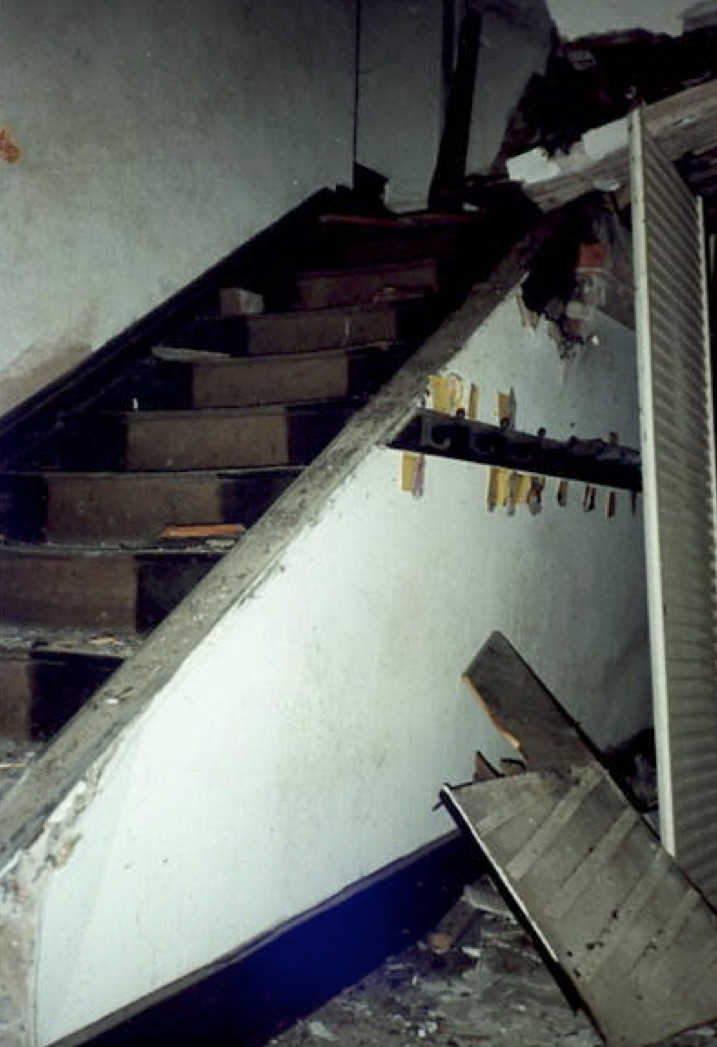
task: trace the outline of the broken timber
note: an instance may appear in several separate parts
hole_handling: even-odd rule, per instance
[[[641,491],[641,471],[639,451],[600,439],[580,440],[574,437],[564,442],[546,438],[542,431],[535,435],[515,431],[507,425],[496,426],[430,410],[419,410],[390,443],[393,448],[515,469],[520,471],[582,481],[588,483],[636,491]]]
[[[519,183],[528,197],[544,211],[550,211],[595,189],[614,191],[620,188],[628,189],[630,184],[630,167],[628,119],[624,117],[586,133],[566,156],[548,157],[541,147],[508,161],[508,168],[511,179]],[[717,146],[717,81],[711,80],[649,105],[644,110],[645,125],[653,137],[659,140],[663,152],[671,162],[688,155],[698,161],[701,156],[709,157]]]
[[[524,774],[442,790],[442,798],[458,822],[468,830],[488,858],[500,882],[552,960],[562,968],[610,1047],[643,1047],[717,1018],[717,915],[687,879],[601,765],[579,731],[502,635],[494,632],[465,675],[495,725],[523,757],[528,769]]]

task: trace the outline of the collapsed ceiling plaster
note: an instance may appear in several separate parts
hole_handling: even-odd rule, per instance
[[[697,3],[692,0],[579,0],[545,0],[560,37],[568,41],[590,36],[639,30],[675,36],[690,28],[695,18],[711,11],[717,16],[717,6],[712,1]]]

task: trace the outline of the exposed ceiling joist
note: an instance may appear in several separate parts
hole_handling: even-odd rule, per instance
[[[546,212],[591,191],[615,191],[629,185],[628,117],[624,117],[586,133],[568,153],[551,157],[540,147],[508,161],[510,179],[520,183],[528,196]],[[717,81],[712,80],[645,107],[645,124],[670,161],[682,161],[683,174],[696,193],[704,194],[709,211],[717,211]]]

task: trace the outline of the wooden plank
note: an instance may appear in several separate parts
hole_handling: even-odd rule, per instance
[[[694,979],[692,956],[708,942],[717,941],[717,915],[697,893],[616,788],[612,790],[604,813],[620,830],[612,835],[606,854],[604,826],[582,816],[583,794],[593,790],[595,769],[587,766],[576,773],[573,782],[555,772],[537,772],[443,791],[450,809],[475,838],[548,954],[560,963],[611,1047],[642,1047],[717,1017],[717,982],[702,980],[685,1004],[676,987]],[[519,816],[521,832],[512,831],[516,820],[506,820],[486,831],[479,827],[488,823],[498,801],[506,811],[524,790],[531,789],[530,819]],[[681,960],[675,951],[675,935],[660,932],[678,905],[693,914],[688,943],[682,944]],[[531,851],[541,854],[549,839],[553,861],[549,871],[538,861],[531,863]],[[565,889],[571,901],[569,908],[551,906],[551,900],[561,901]],[[575,870],[572,864],[576,850],[590,857]],[[677,933],[687,933],[681,918]]]
[[[443,790],[442,796],[459,823],[473,836],[549,958],[565,972],[610,1047],[643,1047],[717,1018],[717,914],[704,900],[611,779],[559,705],[500,634],[493,634],[465,675],[501,732],[512,741],[532,769],[520,775]]]
[[[544,434],[518,432],[509,426],[499,426],[435,410],[419,408],[393,437],[391,446],[402,450],[488,465],[519,473],[573,479],[586,483],[636,491],[641,489],[640,453],[635,449],[597,439],[560,441],[547,438]],[[491,490],[489,502],[492,506],[500,497],[500,492]]]
[[[235,466],[258,466],[281,465],[290,463],[288,419],[283,409],[245,412],[225,409],[198,412],[142,412],[127,417],[126,468],[148,470],[217,469]]]
[[[247,531],[246,527],[237,523],[196,523],[192,524],[169,524],[163,528],[161,537],[167,539],[184,539],[238,538]]]
[[[532,770],[563,770],[588,764],[594,759],[586,742],[574,722],[570,721],[555,700],[502,634],[494,632],[464,674],[464,678],[498,730],[523,757]]]

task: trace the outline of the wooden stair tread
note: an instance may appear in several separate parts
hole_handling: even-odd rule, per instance
[[[429,210],[425,208],[399,214],[388,213],[380,215],[367,215],[336,211],[327,211],[318,217],[318,225],[336,225],[360,228],[368,227],[385,228],[423,227],[437,225],[461,226],[475,222],[475,215],[463,212]]]
[[[259,366],[263,363],[280,364],[295,366],[302,361],[303,354],[291,353],[273,353],[263,357],[259,355],[244,357],[238,357],[229,353],[212,352],[168,345],[157,345],[151,349],[151,359],[158,361],[191,365],[197,367],[230,366],[240,369],[245,369]],[[374,354],[378,356],[388,353],[395,344],[390,342],[379,342],[366,346],[348,346],[315,350],[310,354],[310,358],[325,361],[348,358],[357,359],[362,356]]]
[[[340,276],[345,277],[354,274],[361,276],[373,273],[390,275],[396,272],[413,271],[436,266],[440,260],[432,255],[428,254],[422,257],[403,260],[380,260],[376,263],[366,262],[346,267],[315,266],[298,269],[294,275],[297,280]]]
[[[154,482],[170,484],[177,480],[177,471],[136,471],[90,470],[37,466],[29,466],[25,468],[18,466],[0,473],[0,483],[5,480],[31,478],[48,478],[71,481],[80,478],[90,478],[94,481],[110,481],[114,483],[135,483],[144,478],[150,479]],[[266,466],[182,471],[181,476],[182,480],[199,483],[205,482],[208,478],[234,480],[244,480],[285,476],[294,478],[302,472],[301,466]]]
[[[405,297],[363,301],[347,305],[328,306],[315,308],[298,307],[294,309],[248,314],[210,314],[203,316],[199,315],[196,319],[202,319],[219,321],[243,319],[250,327],[261,327],[298,322],[305,320],[319,321],[323,319],[340,318],[370,314],[392,313],[421,304],[424,296],[419,292],[408,292]],[[361,266],[367,271],[376,270],[371,266]]]
[[[141,646],[142,640],[134,633],[110,633],[78,629],[49,629],[41,630],[18,626],[14,627],[4,621],[0,626],[0,659],[33,655],[59,656],[72,655],[112,659],[119,663],[132,656]]]
[[[89,545],[85,543],[45,543],[5,542],[0,547],[0,563],[12,557],[27,557],[36,558],[40,561],[48,561],[72,558],[82,558],[88,560],[114,558],[120,560],[167,559],[191,556],[215,559],[218,555],[215,550],[198,548],[189,542],[184,546],[159,546],[152,544],[129,546],[109,543]]]
[[[343,411],[355,407],[355,401],[344,398],[331,398],[311,402],[297,401],[257,405],[172,409],[103,409],[87,410],[80,413],[68,413],[63,420],[71,422],[81,419],[104,418],[123,419],[128,421],[157,422],[164,423],[173,418],[186,424],[193,419],[210,418],[222,419],[233,418],[256,418],[266,415],[284,415],[313,414],[336,411]]]

